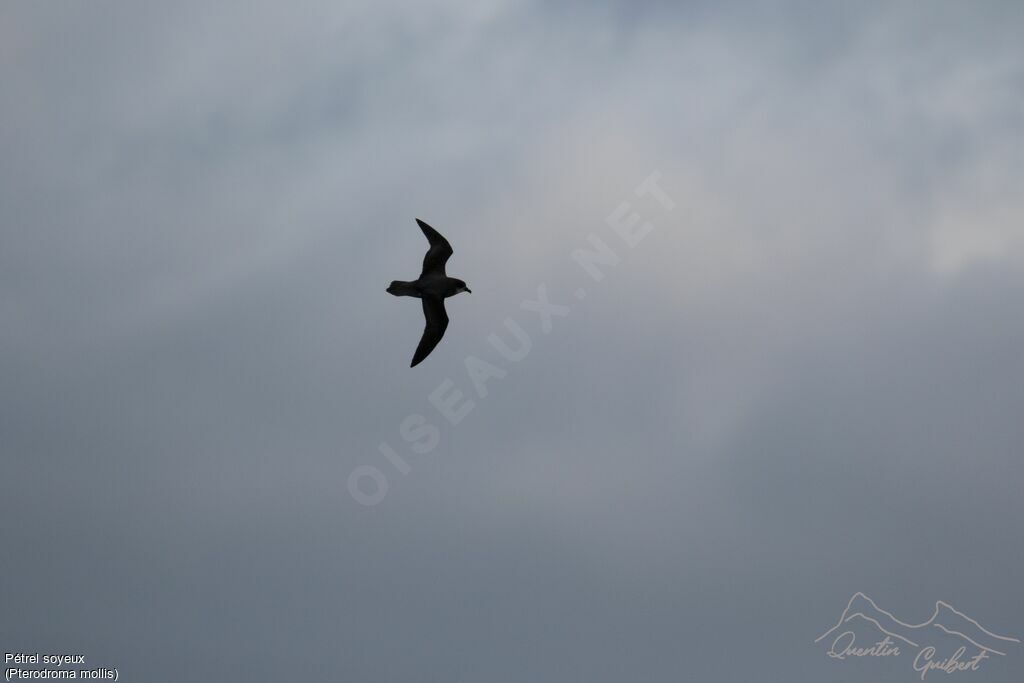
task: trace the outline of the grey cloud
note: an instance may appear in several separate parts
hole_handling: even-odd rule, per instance
[[[925,620],[935,600],[948,600],[994,630],[1021,635],[1021,486],[1021,199],[1020,9],[1014,2],[959,6],[755,4],[727,11],[711,3],[395,4],[313,2],[286,8],[279,4],[97,4],[72,9],[24,2],[0,9],[0,76],[6,96],[0,171],[0,432],[2,436],[0,634],[5,650],[76,650],[134,680],[310,680],[823,680],[914,675],[900,665],[858,669],[831,661],[810,641],[833,623],[852,592],[862,589],[895,613]],[[404,366],[421,328],[413,307],[384,295],[387,282],[417,267],[424,248],[412,216],[428,219],[448,236],[473,297],[453,301],[448,337],[418,373]],[[426,398],[445,378],[473,397],[462,359],[470,354],[508,370],[459,426],[450,426]],[[595,284],[569,257],[593,232],[608,240],[622,260]],[[345,483],[359,465],[380,467],[391,488],[377,507],[358,506]],[[624,200],[657,227],[631,250],[604,220]],[[533,340],[528,357],[505,362],[486,340],[512,316]],[[414,412],[440,429],[439,446],[427,455],[410,451],[398,428]],[[519,307],[541,284],[571,312],[544,335],[538,315]],[[631,192],[655,168],[678,205],[671,213]],[[987,663],[985,680],[1017,680],[1024,652]],[[403,477],[376,451],[389,442],[412,467]]]

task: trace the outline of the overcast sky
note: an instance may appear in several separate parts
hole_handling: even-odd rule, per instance
[[[1018,2],[850,3],[756,2],[726,10],[713,2],[316,2],[6,2],[0,10],[0,649],[85,653],[89,665],[117,667],[124,681],[746,681],[919,680],[907,661],[832,661],[814,638],[833,625],[856,590],[908,622],[925,621],[942,599],[998,633],[1024,638],[1024,192],[1024,5]],[[385,294],[390,280],[416,278],[426,245],[412,218],[430,221],[455,247],[448,269],[474,291],[450,300],[447,337],[421,366],[407,367],[424,324],[418,302]],[[1021,681],[1024,647],[957,679]],[[624,202],[653,227],[631,248],[605,221]],[[591,234],[616,253],[597,283],[571,254],[592,247]],[[531,341],[521,361],[505,359],[487,337],[517,346],[506,320]],[[429,397],[438,389],[445,399],[472,410],[454,425]],[[654,172],[673,206],[634,189]],[[533,310],[540,286],[560,314],[547,319]],[[357,502],[349,478],[373,471],[356,482],[376,505]],[[482,397],[466,369],[470,367],[489,373]],[[409,415],[421,431],[409,444],[400,427]]]

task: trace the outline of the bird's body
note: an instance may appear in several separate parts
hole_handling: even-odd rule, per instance
[[[465,282],[459,279],[448,277],[445,271],[446,262],[453,252],[452,248],[443,236],[423,221],[415,219],[431,245],[424,258],[423,267],[420,277],[414,281],[393,281],[386,290],[394,296],[409,296],[421,299],[426,323],[425,329],[411,363],[411,368],[426,358],[443,337],[449,321],[444,305],[444,299],[462,292],[472,293]]]
[[[438,278],[420,278],[415,281],[393,281],[386,291],[396,296],[408,296],[418,298],[426,296],[438,296],[442,298],[446,298],[465,291],[465,285],[463,281],[445,276]]]

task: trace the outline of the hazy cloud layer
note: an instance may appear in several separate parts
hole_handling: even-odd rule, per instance
[[[351,680],[355,681],[912,680],[908,662],[831,662],[813,642],[859,589],[908,621],[924,621],[941,598],[1001,633],[1024,635],[1022,459],[1024,388],[1024,59],[1020,3],[755,3],[728,11],[714,3],[445,3],[223,3],[7,3],[0,11],[0,240],[0,434],[4,469],[0,482],[0,639],[5,651],[76,651],[132,680]],[[422,367],[406,367],[422,328],[419,305],[384,294],[389,280],[415,276],[425,248],[412,217],[430,220],[456,248],[449,268],[474,290],[449,302],[449,335]],[[595,284],[569,256],[596,233],[622,260]],[[356,466],[379,467],[391,487],[379,506],[357,505],[345,484]],[[604,220],[624,200],[656,228],[629,250]],[[486,340],[511,316],[533,340],[521,363],[506,362]],[[445,378],[477,404],[454,428],[427,399]],[[423,414],[441,435],[430,454],[414,454],[398,431],[407,414]],[[571,311],[544,334],[539,315],[519,307],[540,286]],[[508,371],[478,399],[463,363],[472,354]],[[974,680],[1019,681],[1024,648],[987,663]],[[677,205],[670,211],[632,189],[655,169]],[[389,442],[412,468],[400,475],[376,447]]]

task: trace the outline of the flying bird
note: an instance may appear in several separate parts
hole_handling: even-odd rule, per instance
[[[462,292],[472,293],[462,279],[447,277],[445,266],[453,251],[447,240],[431,226],[417,218],[416,221],[429,242],[429,248],[424,258],[422,270],[419,278],[413,282],[393,280],[386,291],[395,296],[407,296],[420,298],[426,323],[423,334],[414,354],[410,367],[414,367],[426,358],[441,340],[448,325],[449,319],[444,306],[444,299]]]

